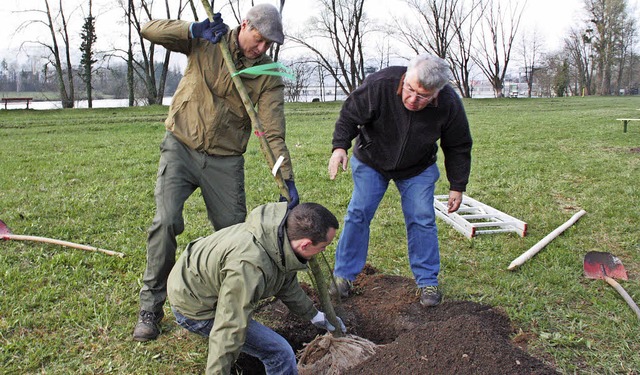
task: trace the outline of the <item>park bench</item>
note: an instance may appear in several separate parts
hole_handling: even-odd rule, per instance
[[[626,133],[627,131],[628,123],[632,121],[640,121],[640,119],[634,118],[619,118],[615,120],[622,121],[623,123],[623,132]]]
[[[26,109],[29,109],[29,104],[32,99],[33,101],[33,98],[29,97],[14,97],[10,98],[1,98],[1,99],[4,103],[4,108],[7,109],[7,104],[10,102],[26,102]]]

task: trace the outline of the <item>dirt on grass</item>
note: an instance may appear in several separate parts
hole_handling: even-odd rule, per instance
[[[503,312],[489,306],[472,302],[445,299],[438,307],[428,308],[420,306],[414,280],[403,277],[384,275],[368,266],[354,283],[354,295],[335,305],[336,311],[346,324],[349,333],[365,338],[379,345],[375,355],[360,364],[345,371],[345,375],[370,374],[559,374],[552,366],[526,352],[528,334],[517,334],[509,319]],[[256,314],[256,319],[263,321],[288,340],[295,350],[300,350],[317,335],[325,333],[289,313],[287,308],[279,301],[269,301],[260,306]],[[264,374],[264,368],[258,360],[242,354],[237,363],[238,370],[243,374]],[[313,290],[307,290],[313,296]]]

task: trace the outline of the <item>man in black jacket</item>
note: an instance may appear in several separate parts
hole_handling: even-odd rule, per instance
[[[340,166],[346,170],[349,159],[346,152],[356,138],[351,164],[354,188],[345,219],[344,227],[337,247],[334,273],[336,281],[329,290],[345,297],[349,294],[352,282],[365,265],[368,248],[370,223],[391,179],[399,190],[407,232],[409,262],[417,285],[421,292],[420,303],[425,306],[437,306],[442,300],[437,278],[440,268],[440,259],[434,206],[433,205],[435,184],[440,176],[436,161],[438,139],[444,155],[444,163],[450,187],[448,203],[449,212],[455,212],[460,206],[470,173],[472,140],[466,115],[460,97],[449,84],[449,67],[445,60],[426,54],[413,58],[407,67],[390,67],[369,75],[360,87],[355,90],[344,103],[335,126],[332,143],[333,152],[328,165],[330,179],[334,179]]]

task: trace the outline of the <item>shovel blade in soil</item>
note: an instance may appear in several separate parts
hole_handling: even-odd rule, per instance
[[[627,273],[620,259],[607,252],[603,252],[591,251],[586,254],[584,258],[584,272],[587,278],[596,279],[604,279],[606,275],[611,278],[624,280],[628,279]]]

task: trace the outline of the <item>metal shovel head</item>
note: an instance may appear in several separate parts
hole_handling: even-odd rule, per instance
[[[10,235],[11,233],[10,229],[7,226],[1,219],[0,221],[0,237],[1,239],[5,239],[5,235]]]
[[[628,278],[626,271],[620,259],[607,252],[603,252],[591,251],[586,254],[584,258],[584,272],[587,278],[596,279],[603,279],[607,276],[616,279],[627,280]]]

